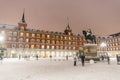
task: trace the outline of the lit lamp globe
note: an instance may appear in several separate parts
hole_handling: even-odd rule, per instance
[[[104,42],[103,41],[100,45],[100,47],[106,47],[108,45]]]

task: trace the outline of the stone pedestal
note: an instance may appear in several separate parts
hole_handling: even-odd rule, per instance
[[[95,57],[97,57],[97,44],[85,44],[85,52],[86,56]]]
[[[85,52],[86,60],[89,60],[93,59],[95,61],[99,61],[99,58],[97,56],[97,44],[85,44]]]

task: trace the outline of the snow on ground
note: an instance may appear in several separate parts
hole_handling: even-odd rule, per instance
[[[117,65],[115,60],[112,59],[110,65],[108,65],[106,61],[100,62],[98,62],[94,64],[86,63],[84,67],[82,67],[80,62],[79,61],[76,67],[73,66],[73,60],[71,59],[67,61],[65,60],[57,60],[43,59],[39,59],[38,61],[34,59],[30,60],[26,60],[22,59],[23,60],[13,59],[5,59],[0,66],[0,80],[119,80],[120,78],[120,65]]]

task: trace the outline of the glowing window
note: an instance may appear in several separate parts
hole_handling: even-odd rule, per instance
[[[46,35],[42,34],[42,38],[45,38],[45,36]]]
[[[50,38],[50,35],[47,35],[47,38]]]
[[[44,47],[46,46],[42,45],[42,49],[46,48]]]
[[[68,37],[64,37],[65,41],[67,38]]]
[[[25,34],[22,32],[20,32],[20,36],[23,36]]]
[[[34,48],[34,44],[33,45],[32,43],[31,48]]]
[[[71,40],[71,37],[69,37],[69,40]]]
[[[54,46],[52,46],[52,49],[54,49]]]
[[[25,29],[24,26],[20,26],[22,27],[19,29],[24,30]]]
[[[26,42],[29,42],[29,39],[26,39]]]
[[[37,34],[37,37],[40,37],[40,34]]]
[[[63,39],[63,36],[61,36],[61,39]]]
[[[26,37],[29,37],[29,33],[26,33]]]
[[[51,48],[49,47],[51,46],[47,45],[47,49]]]
[[[35,35],[36,34],[32,33],[32,37],[35,37]]]

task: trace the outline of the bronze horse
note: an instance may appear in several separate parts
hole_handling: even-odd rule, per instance
[[[88,35],[87,36],[87,31],[83,30],[83,34],[85,38],[85,39],[87,42],[87,44],[90,40],[91,42],[96,44],[96,39],[95,35],[92,35],[92,33]]]

